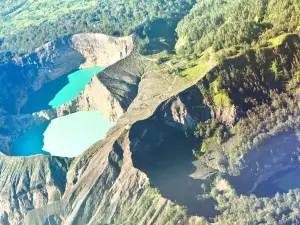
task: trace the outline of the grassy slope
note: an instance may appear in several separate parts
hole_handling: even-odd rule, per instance
[[[31,0],[27,0],[29,1],[20,2],[20,4],[15,6],[16,7],[9,8],[9,1],[5,6],[5,0],[1,5],[4,9],[7,8],[7,14],[1,15],[0,13],[0,36],[4,36],[5,33],[14,33],[20,30],[29,26],[37,26],[45,21],[54,22],[58,16],[61,16],[76,10],[81,10],[88,9],[94,7],[98,2],[94,0],[71,0],[67,1],[51,0],[52,1],[44,0],[39,0],[35,1]]]

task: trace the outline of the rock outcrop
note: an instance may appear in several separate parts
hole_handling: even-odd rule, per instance
[[[229,107],[223,107],[213,106],[211,112],[212,110],[212,117],[225,124],[228,126],[233,126],[238,121],[239,117],[238,113],[237,106],[233,105]]]
[[[71,46],[81,54],[85,58],[85,62],[79,67],[82,68],[92,67],[97,65],[106,67],[113,64],[129,55],[132,51],[134,46],[132,37],[122,37],[118,38],[100,34],[85,33],[87,34],[78,34],[74,35],[70,38]]]
[[[200,91],[200,84],[196,84],[180,93],[169,100],[167,102],[160,110],[162,112],[161,116],[164,122],[169,125],[181,129],[186,132],[193,132],[196,126],[198,121],[207,121],[210,117],[211,111],[209,107],[203,103],[203,97]]]

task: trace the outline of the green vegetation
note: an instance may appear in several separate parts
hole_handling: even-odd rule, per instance
[[[220,193],[217,198],[219,204],[218,208],[221,213],[216,219],[217,224],[227,225],[236,224],[299,224],[300,222],[299,216],[300,192],[299,190],[291,190],[289,193],[281,195],[279,194],[272,198],[258,198],[253,195],[249,196],[242,196],[232,195],[226,196]]]
[[[295,32],[299,31],[300,16],[300,4],[298,0],[290,0],[286,1],[274,0],[269,1],[261,0],[237,0],[233,1],[213,0],[202,0],[197,3],[190,12],[178,25],[177,30],[179,37],[179,41],[177,45],[177,49],[179,53],[188,54],[195,53],[199,54],[209,47],[213,46],[214,51],[234,46],[241,45],[246,47],[256,43],[264,44],[270,41],[271,44],[278,44],[284,36],[271,40],[269,40],[287,32]]]
[[[284,33],[286,34],[283,34],[274,38],[269,39],[268,42],[269,43],[268,47],[275,47],[280,45],[286,41],[287,41],[288,37],[292,34],[288,33]]]
[[[184,53],[191,53],[193,52],[200,53],[212,45],[214,50],[218,50],[242,43],[246,43],[251,44],[252,41],[258,39],[259,35],[263,32],[265,25],[260,23],[266,10],[266,7],[263,0],[255,0],[247,1],[249,0],[224,1],[204,0],[198,2],[188,15],[179,24],[177,30],[179,37],[183,42],[178,51]]]
[[[289,94],[285,93],[280,94],[273,92],[270,97],[270,101],[262,105],[258,106],[247,112],[247,117],[241,120],[231,131],[233,136],[233,145],[227,146],[231,150],[228,153],[231,169],[235,171],[235,166],[236,162],[239,158],[250,150],[258,147],[265,141],[270,139],[283,132],[291,131],[299,129],[299,122],[300,110],[298,102],[300,101],[299,88],[297,88],[294,92]]]
[[[225,155],[226,160],[222,160],[221,165],[218,160],[208,160],[211,165],[216,168],[226,168],[227,172],[234,174],[238,174],[240,169],[235,166],[242,156],[252,149],[256,148],[266,141],[284,131],[298,129],[297,124],[299,120],[299,86],[298,73],[300,66],[298,56],[300,52],[299,37],[295,38],[295,35],[287,35],[284,39],[278,38],[281,43],[277,42],[276,47],[271,47],[251,50],[232,58],[226,58],[223,64],[211,71],[206,76],[201,82],[201,92],[204,98],[204,102],[212,107],[213,112],[219,108],[219,113],[231,112],[225,110],[231,107],[238,107],[239,118],[237,118],[238,123],[225,124],[221,117],[213,117],[213,119],[204,123],[200,122],[196,128],[195,133],[195,137],[201,139],[202,143],[198,150],[194,150],[194,155],[198,157],[210,159],[210,153],[215,152],[216,149],[220,149],[221,153]],[[233,113],[228,116],[237,117]]]
[[[213,100],[215,105],[223,108],[227,108],[232,106],[231,99],[225,94],[218,94],[216,95],[215,95]]]
[[[290,36],[279,47],[255,49],[256,50],[249,50],[244,53],[232,58],[226,58],[223,65],[208,73],[205,80],[203,81],[204,87],[203,94],[207,102],[211,105],[222,106],[222,108],[230,107],[232,105],[239,106],[244,112],[256,105],[269,96],[272,90],[284,91],[286,83],[296,78],[298,64],[299,38],[294,38],[294,36]]]
[[[0,35],[4,35],[9,32],[14,32],[17,30],[23,29],[29,26],[37,26],[46,21],[54,22],[58,16],[64,15],[68,13],[75,13],[79,10],[86,10],[96,6],[98,1],[92,0],[81,1],[75,0],[67,1],[63,3],[57,0],[47,1],[43,0],[35,1],[25,0],[20,1],[15,1],[12,5],[12,1],[2,1],[0,6],[4,7],[4,11],[0,13],[1,19],[5,22],[1,24],[1,31]]]
[[[185,67],[180,73],[185,78],[194,76],[200,71],[197,67],[200,60],[205,61],[207,66],[212,59],[218,64],[198,83],[205,104],[209,105],[212,111],[212,119],[205,122],[198,122],[194,135],[201,143],[198,148],[192,151],[195,156],[223,174],[238,177],[243,169],[250,167],[253,162],[246,157],[255,150],[259,151],[267,143],[275,142],[276,138],[295,135],[299,137],[300,111],[299,105],[300,97],[300,59],[299,31],[300,19],[300,2],[295,0],[282,1],[276,0],[249,0],[222,1],[204,0],[198,2],[186,17],[178,24],[177,29],[179,40],[176,46],[177,53],[188,59],[185,64],[196,62],[196,66],[189,68]],[[232,187],[221,191],[211,185],[200,187],[211,195],[218,203],[218,209],[221,214],[212,221],[218,224],[300,224],[298,212],[299,190],[291,190],[288,194],[278,195],[271,198],[259,198],[253,195],[249,196],[238,195]],[[259,175],[268,169],[261,164],[261,170],[252,169],[257,179]],[[299,149],[292,149],[294,155],[290,160],[299,161]],[[230,123],[223,121],[231,117],[235,118]],[[249,169],[242,174],[251,173]],[[201,59],[192,59],[195,55]],[[229,108],[234,109],[231,113]]]
[[[199,122],[197,125],[194,132],[194,136],[198,139],[201,140],[201,146],[199,150],[195,149],[194,148],[193,153],[196,158],[200,158],[206,154],[209,149],[209,144],[212,143],[216,143],[221,144],[227,141],[230,135],[229,131],[228,131],[226,126],[223,123],[219,122],[215,119],[214,119],[206,122],[207,123]]]
[[[197,138],[202,140],[206,140],[215,136],[215,134],[218,138],[218,142],[221,143],[223,143],[228,137],[228,135],[226,131],[226,127],[215,119],[212,120],[207,123],[205,123],[199,122],[195,130],[194,134]],[[204,141],[201,148],[202,152],[205,152],[202,150],[206,149],[206,145]]]
[[[4,39],[4,43],[0,46],[2,50],[8,50],[14,53],[26,53],[48,41],[69,35],[84,32],[97,32],[117,36],[130,34],[134,32],[147,39],[148,45],[145,49],[165,48],[169,49],[174,47],[175,41],[175,27],[177,23],[188,11],[194,3],[194,0],[177,0],[173,1],[157,0],[153,1],[147,0],[138,1],[134,0],[123,0],[117,2],[113,0],[103,0],[99,1],[91,0],[53,1],[39,0],[37,1],[25,0],[14,1],[6,0],[0,2],[0,9],[5,8],[0,15],[0,34]]]
[[[168,52],[164,51],[160,53],[159,52],[158,57],[156,63],[159,65],[164,63],[170,60],[171,59],[171,55],[168,54]]]

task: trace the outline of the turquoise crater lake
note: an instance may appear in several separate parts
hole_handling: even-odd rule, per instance
[[[34,126],[28,130],[13,142],[12,151],[12,156],[29,156],[38,154],[42,154],[67,157],[76,157],[96,142],[104,138],[109,129],[115,124],[108,121],[103,115],[95,111],[91,112],[79,112],[66,116],[52,120],[38,126]],[[80,92],[84,90],[85,86],[90,82],[93,76],[102,71],[105,68],[97,66],[90,68],[82,69],[61,77],[44,85],[41,89],[31,94],[27,100],[26,104],[21,108],[21,113],[32,113],[52,108],[56,108],[76,98]]]
[[[90,82],[93,76],[105,69],[104,67],[97,66],[89,68],[81,69],[69,74],[61,76],[55,80],[45,84],[42,88],[37,91],[30,94],[27,100],[25,105],[21,109],[21,113],[26,114],[32,114],[32,113],[53,108],[56,108],[76,98],[80,92],[82,92],[87,84]]]
[[[100,72],[104,69],[104,67],[100,67],[96,66],[97,67],[88,68],[77,71],[68,75],[68,79],[69,83],[61,89],[49,103],[49,104],[52,108],[56,108],[71,100],[75,99],[79,93],[83,91],[85,87],[91,80],[94,75]]]
[[[56,156],[71,157],[75,157],[81,154],[81,153],[99,140],[103,139],[108,131],[114,124],[113,122],[109,122],[103,115],[96,111],[91,111],[87,112],[78,112],[70,115],[55,119],[42,125],[31,128],[13,142],[12,156],[27,156],[39,154],[50,154]]]

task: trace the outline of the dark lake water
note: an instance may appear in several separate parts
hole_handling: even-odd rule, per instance
[[[274,196],[277,192],[281,194],[286,193],[291,189],[295,189],[300,188],[300,170],[299,168],[297,169],[290,169],[286,171],[282,172],[279,173],[265,181],[260,184],[255,191],[254,194],[259,197],[270,197]]]

